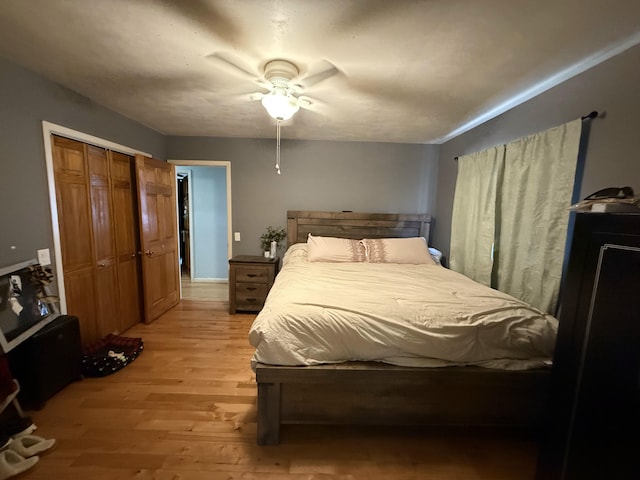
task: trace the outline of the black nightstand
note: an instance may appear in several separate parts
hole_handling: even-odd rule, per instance
[[[279,257],[272,259],[258,256],[238,255],[229,260],[229,311],[232,315],[237,311],[258,312],[262,308],[279,268]]]

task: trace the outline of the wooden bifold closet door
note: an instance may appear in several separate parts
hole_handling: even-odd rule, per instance
[[[179,284],[177,218],[177,200],[175,174],[175,167],[165,162],[140,155],[136,155],[135,163],[136,167],[137,191],[140,209],[140,231],[142,250],[143,287],[145,308],[145,321],[150,322],[178,303],[180,299]]]
[[[53,159],[67,311],[79,318],[83,345],[91,344],[110,333],[121,333],[143,319],[149,321],[154,319],[144,313],[140,256],[139,211],[134,157],[62,137],[52,136]]]

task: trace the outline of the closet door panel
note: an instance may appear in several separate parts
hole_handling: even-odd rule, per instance
[[[56,186],[56,197],[61,241],[62,259],[65,272],[71,273],[74,269],[90,268],[93,264],[93,254],[92,243],[86,240],[92,238],[91,214],[89,188],[87,180],[87,173],[84,160],[84,148],[83,143],[53,136],[53,151],[54,171]]]
[[[87,185],[79,183],[62,180],[58,180],[56,194],[58,206],[58,221],[61,237],[61,246],[63,266],[66,273],[70,273],[76,269],[89,268],[93,267],[93,251],[91,241],[91,222],[90,211],[88,207],[88,190]]]
[[[110,333],[119,332],[119,301],[115,241],[114,235],[109,172],[107,150],[92,146],[87,146],[87,156],[90,176],[92,215],[93,227],[94,258],[96,269],[96,286],[97,290],[96,303],[96,318],[100,335],[104,336]]]
[[[145,321],[150,322],[179,302],[178,247],[176,232],[176,200],[175,169],[171,164],[136,154],[136,176],[138,187],[141,244],[144,253],[142,258],[145,313]]]
[[[124,261],[124,260],[119,261],[118,269],[121,319],[120,319],[121,331],[124,331],[143,320],[142,309],[140,275],[137,259]]]
[[[95,302],[96,294],[94,269],[92,268],[80,269],[68,274],[65,270],[64,278],[67,307],[68,312],[78,317],[79,322],[81,341],[84,346],[96,342],[101,338],[96,320],[96,307]]]
[[[96,284],[92,236],[91,206],[88,177],[83,143],[59,137],[52,136],[54,173],[56,186],[56,197],[64,279],[66,312],[79,318],[81,338],[84,345],[99,340],[95,310]]]
[[[115,243],[116,247],[120,309],[120,330],[124,331],[143,320],[142,305],[141,278],[139,255],[140,247],[138,231],[138,210],[135,189],[133,158],[127,155],[111,151],[110,157],[111,165],[111,179],[114,219]]]

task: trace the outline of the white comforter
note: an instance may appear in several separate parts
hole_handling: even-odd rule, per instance
[[[549,365],[555,342],[558,320],[510,296],[477,283],[464,276],[437,265],[307,262],[305,244],[297,244],[289,249],[264,306],[250,329],[249,340],[256,349],[251,363],[255,367],[256,362],[280,365],[309,365],[357,360],[378,361],[405,366],[475,365],[506,369],[523,369]]]

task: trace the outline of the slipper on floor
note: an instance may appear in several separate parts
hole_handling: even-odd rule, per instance
[[[33,456],[51,449],[55,443],[55,439],[47,439],[34,435],[21,435],[23,436],[14,437],[13,442],[10,443],[8,448],[14,451],[25,458]]]
[[[11,449],[7,449],[0,452],[0,480],[5,480],[20,474],[32,468],[39,460],[39,456],[34,456],[26,459]]]
[[[0,433],[0,450],[2,450],[9,446],[10,444],[13,440],[9,435],[2,433]]]

